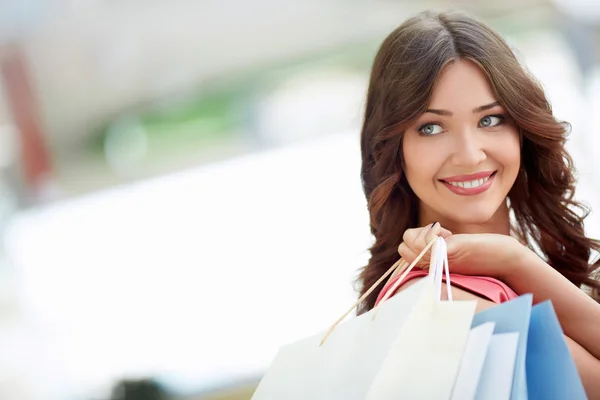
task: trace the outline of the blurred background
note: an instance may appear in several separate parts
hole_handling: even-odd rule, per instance
[[[578,198],[599,210],[600,162],[594,151],[600,147],[600,67],[600,3],[591,0],[403,1],[306,0],[294,3],[265,0],[228,2],[213,0],[0,0],[0,398],[8,400],[127,399],[247,399],[280,346],[326,329],[356,298],[352,283],[365,261],[371,240],[359,176],[360,162],[358,138],[370,64],[382,39],[407,18],[426,9],[460,8],[476,13],[502,32],[546,89],[557,116],[573,125],[569,146],[580,174]],[[585,228],[591,236],[600,237],[599,214],[592,213]]]

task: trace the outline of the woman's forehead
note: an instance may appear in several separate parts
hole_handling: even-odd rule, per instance
[[[434,86],[431,99],[428,108],[447,110],[455,112],[466,111],[470,111],[480,106],[492,103],[498,100],[495,95],[493,88],[486,74],[474,63],[468,60],[459,60],[444,67]]]

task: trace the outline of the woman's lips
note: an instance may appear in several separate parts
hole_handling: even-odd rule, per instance
[[[441,182],[451,191],[456,194],[470,196],[479,194],[487,190],[492,184],[496,174],[496,171],[487,171],[478,173],[466,175],[460,175],[438,180]]]
[[[462,182],[475,180],[482,179],[489,177],[497,171],[483,171],[475,173],[471,174],[463,175],[458,175],[440,179],[441,180],[447,182]]]

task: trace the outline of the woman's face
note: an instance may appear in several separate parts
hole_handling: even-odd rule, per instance
[[[498,213],[505,213],[507,220],[506,197],[516,179],[520,166],[520,140],[517,128],[499,103],[486,76],[476,64],[465,59],[446,65],[434,88],[428,110],[406,129],[403,140],[404,169],[409,184],[420,200],[420,222],[430,222],[437,220],[449,227],[486,224]]]

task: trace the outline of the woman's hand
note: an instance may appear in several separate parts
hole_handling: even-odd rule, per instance
[[[399,253],[407,262],[411,263],[427,244],[437,236],[441,236],[446,239],[449,264],[451,272],[467,275],[477,275],[493,277],[505,281],[517,269],[520,262],[530,250],[509,235],[495,234],[454,234],[435,223],[422,228],[409,229],[404,233],[403,242],[398,249]],[[429,254],[418,263],[419,267],[426,268],[429,264]]]
[[[439,223],[436,222],[420,228],[409,229],[404,232],[403,241],[398,248],[398,251],[402,258],[408,262],[410,265],[416,258],[426,246],[430,242],[436,237],[439,236],[446,238],[450,237],[452,234],[449,230],[442,228]],[[427,268],[429,265],[430,255],[431,251],[428,251],[419,261],[417,265],[422,268]]]

